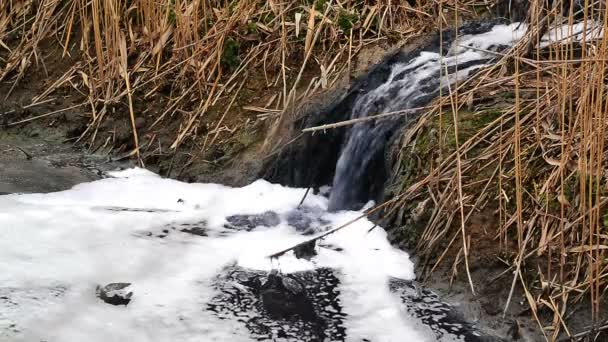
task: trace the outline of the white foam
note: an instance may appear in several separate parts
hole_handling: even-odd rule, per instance
[[[163,178],[146,170],[136,168],[110,173],[111,178],[78,185],[69,190],[56,193],[0,196],[0,299],[0,319],[0,341],[146,341],[247,341],[251,339],[244,326],[235,320],[221,320],[203,308],[216,293],[209,284],[224,266],[236,262],[244,267],[265,270],[279,267],[283,273],[309,270],[319,267],[332,267],[340,270],[340,301],[347,316],[345,323],[349,340],[398,341],[424,341],[428,335],[418,329],[388,288],[388,278],[414,279],[413,266],[407,254],[390,246],[384,230],[363,219],[326,238],[324,242],[340,248],[341,252],[319,246],[317,256],[310,261],[298,259],[290,252],[273,262],[267,256],[308,239],[283,222],[275,227],[237,233],[221,238],[171,234],[162,239],[146,238],[144,233],[174,222],[194,222],[204,220],[211,231],[223,229],[227,216],[239,214],[256,214],[272,211],[283,214],[297,207],[306,190],[283,187],[260,180],[239,189],[215,184],[188,184]],[[496,25],[488,33],[461,37],[445,57],[433,52],[423,52],[411,62],[393,65],[389,80],[360,100],[370,104],[396,89],[395,103],[423,95],[420,88],[443,68],[467,62],[478,61],[441,80],[443,86],[463,79],[487,64],[494,55],[488,51],[498,45],[513,45],[525,32],[525,25]],[[113,307],[95,298],[95,286],[112,282],[133,282],[134,300],[126,307]],[[549,31],[543,40],[544,45],[567,39],[582,40],[583,27],[579,25],[571,29],[564,27]],[[359,212],[344,211],[323,216],[333,228],[358,217]],[[328,199],[308,193],[304,205],[326,210]],[[594,30],[587,33],[587,38],[600,38],[604,31]],[[397,75],[405,72],[407,76],[395,82]],[[131,207],[137,211],[120,211]],[[384,110],[392,110],[390,102]]]
[[[604,33],[604,29],[601,23],[593,21],[588,21],[587,24],[583,23],[576,23],[572,25],[566,25],[554,26],[548,29],[547,33],[542,37],[540,46],[545,47],[555,43],[565,44],[575,42],[582,42],[583,40],[590,41],[603,38]]]
[[[189,184],[162,178],[139,168],[112,173],[113,178],[78,185],[69,190],[56,193],[0,196],[0,296],[6,296],[17,305],[0,305],[0,340],[23,341],[43,340],[67,342],[86,341],[247,341],[251,338],[244,326],[235,320],[220,320],[203,308],[215,292],[209,284],[223,267],[236,261],[245,267],[269,270],[278,266],[285,273],[326,266],[341,269],[341,300],[348,317],[345,322],[349,339],[368,338],[378,341],[401,340],[418,341],[424,339],[400,307],[398,299],[388,290],[387,281],[390,276],[413,280],[413,266],[407,254],[390,246],[383,229],[379,227],[368,233],[373,224],[364,219],[327,238],[326,242],[344,249],[341,253],[327,248],[318,248],[319,255],[310,261],[298,259],[289,253],[274,262],[265,257],[306,239],[285,223],[272,228],[262,228],[249,232],[240,232],[220,238],[194,236],[187,234],[171,234],[163,239],[146,238],[144,232],[157,230],[172,222],[192,222],[205,220],[210,231],[223,229],[227,215],[254,214],[272,211],[283,214],[297,207],[306,189],[292,189],[260,180],[242,188],[234,188],[213,184]],[[134,293],[133,300],[127,307],[111,306],[95,298],[95,286],[112,282],[131,282]],[[350,220],[361,213],[347,211],[323,216],[335,227]],[[308,194],[305,206],[327,208],[327,198]],[[136,208],[140,211],[117,211],[121,208]],[[20,333],[11,332],[13,323]],[[160,211],[141,211],[154,208]]]
[[[526,24],[514,23],[509,25],[494,25],[490,31],[484,33],[472,35],[466,35],[459,37],[455,45],[454,44],[448,54],[449,55],[454,55],[465,52],[470,48],[483,55],[487,51],[491,50],[494,46],[510,46],[522,38],[526,31]]]

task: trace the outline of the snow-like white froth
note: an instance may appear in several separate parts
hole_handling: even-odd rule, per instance
[[[209,231],[221,230],[228,216],[238,214],[254,214],[273,211],[281,215],[297,207],[306,189],[292,189],[260,180],[242,188],[234,188],[213,184],[188,184],[163,178],[139,168],[112,173],[113,177],[79,185],[69,190],[56,193],[0,196],[0,341],[43,341],[74,342],[91,341],[249,341],[251,335],[237,320],[221,320],[204,309],[208,300],[215,295],[210,282],[224,266],[237,261],[243,267],[267,270],[278,267],[283,273],[329,266],[340,270],[340,300],[344,308],[348,340],[359,341],[363,338],[379,341],[428,341],[427,334],[417,330],[412,320],[399,304],[399,299],[389,291],[387,284],[389,277],[413,279],[413,266],[407,254],[390,246],[384,230],[379,227],[369,231],[373,224],[365,218],[326,238],[325,243],[342,248],[341,252],[317,246],[318,255],[310,261],[297,259],[290,253],[272,262],[266,256],[306,239],[283,221],[275,227],[238,232],[222,237],[171,234],[162,239],[147,238],[142,232],[158,229],[169,223],[205,221]],[[134,295],[129,306],[111,306],[95,297],[95,285],[130,281]],[[362,213],[345,211],[322,216],[334,227],[353,219]],[[305,201],[305,206],[326,209],[328,199],[309,194]],[[121,207],[138,209],[133,211],[120,211]]]

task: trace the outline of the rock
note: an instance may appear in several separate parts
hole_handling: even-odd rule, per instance
[[[130,303],[133,292],[129,291],[130,283],[112,283],[102,286],[98,285],[96,288],[96,294],[98,298],[109,304],[114,305],[127,305]]]
[[[208,224],[204,219],[199,221],[195,221],[175,222],[153,229],[153,231],[143,232],[142,233],[144,236],[162,238],[172,235],[177,231],[188,234],[204,237],[208,237]]]
[[[303,232],[310,228],[313,222],[312,218],[307,215],[301,209],[297,209],[292,211],[287,214],[287,221],[289,225],[294,227],[298,232]]]
[[[417,223],[421,222],[423,219],[430,215],[431,204],[430,199],[432,198],[428,198],[418,203],[417,203],[416,207],[412,209],[411,216],[412,220]]]
[[[260,298],[263,306],[266,311],[271,317],[282,318],[288,318],[294,316],[298,316],[303,319],[310,321],[315,320],[316,316],[311,300],[307,296],[305,290],[305,286],[299,282],[296,278],[278,274],[277,270],[273,270],[268,276],[265,282],[261,285],[260,294]]]
[[[268,211],[261,214],[251,215],[233,215],[226,218],[229,224],[224,226],[227,228],[234,229],[244,229],[250,231],[257,227],[263,226],[264,227],[272,227],[276,226],[280,223],[280,219],[277,213],[270,211]]]
[[[311,235],[318,231],[321,226],[329,224],[330,222],[321,218],[325,211],[317,207],[311,207],[303,206],[292,210],[287,213],[286,218],[288,224],[304,235]]]
[[[212,283],[218,294],[208,301],[207,310],[221,319],[229,319],[240,322],[257,341],[346,341],[346,329],[344,325],[345,314],[340,303],[340,282],[333,270],[325,268],[287,274],[279,274],[275,271],[271,273],[246,269],[235,265],[225,268]]]
[[[97,178],[93,173],[78,167],[73,166],[57,167],[46,161],[42,160],[10,159],[10,156],[0,156],[0,192],[5,193],[33,193],[42,192],[44,193],[65,190],[79,183],[88,182]]]
[[[201,236],[205,237],[208,236],[207,231],[205,228],[199,227],[194,227],[190,228],[185,228],[180,231],[194,235]]]
[[[418,319],[432,330],[436,336],[438,341],[492,342],[506,342],[502,338],[492,335],[488,335],[478,329],[476,325],[467,321],[461,311],[457,308],[445,302],[435,293],[423,287],[419,287],[414,281],[392,278],[389,281],[389,289],[401,299],[407,311],[413,317]]]
[[[307,243],[304,243],[294,248],[294,251],[293,249],[295,255],[297,259],[303,258],[309,260],[314,256],[317,254],[315,250],[315,241],[317,240],[313,240]]]

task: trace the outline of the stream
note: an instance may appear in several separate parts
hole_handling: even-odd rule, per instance
[[[355,211],[327,212],[328,197],[309,194],[299,207],[306,189],[292,189],[260,180],[242,188],[232,188],[214,184],[189,184],[162,178],[142,168],[107,173],[107,178],[78,185],[69,190],[45,194],[4,195],[0,197],[0,222],[2,226],[0,280],[0,338],[8,341],[190,341],[274,341],[433,341],[442,336],[445,341],[459,340],[474,341],[479,334],[472,326],[459,320],[458,314],[432,294],[415,288],[412,262],[406,253],[390,246],[383,229],[364,219],[324,239],[313,250],[287,253],[274,261],[268,255],[301,242],[332,227],[339,226],[361,215]],[[128,283],[122,297],[116,293],[114,301],[101,297],[99,287]]]
[[[497,337],[486,335],[435,294],[417,285],[410,255],[389,245],[385,230],[362,216],[362,211],[374,205],[386,177],[380,177],[373,166],[384,153],[386,143],[397,129],[413,119],[414,115],[359,123],[348,129],[340,146],[332,184],[310,194],[304,187],[287,187],[260,179],[239,189],[216,184],[190,184],[163,178],[147,170],[136,168],[105,172],[102,179],[81,183],[67,190],[49,193],[13,193],[0,196],[0,341],[98,342],[110,341],[502,341]],[[342,116],[353,119],[423,106],[456,82],[465,80],[476,70],[491,63],[497,53],[514,44],[525,31],[524,26],[484,24],[463,28],[458,39],[447,38],[444,49],[431,45],[394,59],[372,90],[354,94]],[[346,228],[274,259],[269,256],[359,218]]]

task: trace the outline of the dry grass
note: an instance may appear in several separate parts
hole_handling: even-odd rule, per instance
[[[347,74],[351,58],[364,46],[382,41],[404,40],[434,29],[436,19],[441,15],[435,2],[422,1],[412,7],[406,2],[384,1],[277,0],[265,1],[243,0],[224,1],[218,0],[90,0],[61,1],[57,0],[0,0],[0,58],[0,80],[12,84],[5,97],[12,93],[34,64],[45,67],[43,42],[61,46],[64,56],[75,55],[79,61],[33,100],[34,104],[45,100],[60,88],[70,88],[85,95],[90,119],[88,127],[79,140],[93,144],[106,117],[113,115],[117,107],[128,107],[128,119],[132,128],[134,147],[128,154],[142,159],[149,147],[160,145],[153,141],[147,141],[141,147],[136,120],[148,113],[135,103],[157,103],[152,100],[162,96],[162,107],[155,111],[154,117],[146,116],[146,131],[154,131],[172,123],[175,136],[164,150],[175,151],[185,142],[196,143],[199,150],[209,149],[211,143],[219,142],[217,134],[235,131],[238,127],[226,128],[224,118],[248,111],[241,108],[231,108],[241,89],[256,88],[269,93],[264,104],[253,107],[259,121],[276,123],[289,107],[321,89],[331,87],[341,75]],[[473,8],[485,8],[474,1],[462,1],[455,3],[471,16]],[[209,114],[216,112],[224,113],[220,120],[207,127]]]
[[[605,208],[608,201],[606,135],[608,99],[606,91],[608,54],[607,37],[585,35],[580,42],[564,39],[543,49],[539,45],[539,34],[545,31],[539,23],[548,23],[548,31],[557,34],[556,25],[575,23],[572,14],[565,16],[552,9],[542,8],[539,0],[528,34],[524,40],[502,57],[496,65],[481,72],[474,78],[454,89],[437,101],[435,108],[424,115],[415,127],[406,132],[404,146],[416,139],[425,124],[442,116],[454,114],[451,128],[439,132],[440,151],[449,151],[447,155],[436,154],[429,175],[413,184],[404,184],[396,209],[420,195],[431,197],[434,203],[431,217],[418,243],[418,254],[434,261],[433,269],[442,263],[451,262],[454,277],[465,264],[469,253],[475,253],[476,243],[467,230],[471,216],[485,209],[492,209],[499,219],[496,227],[486,227],[495,237],[496,257],[507,256],[508,269],[505,275],[512,275],[510,301],[516,284],[522,285],[529,306],[548,340],[556,340],[560,334],[572,336],[566,324],[576,303],[587,302],[596,328],[605,326],[600,320],[608,284],[608,218]],[[459,143],[457,134],[459,120],[456,113],[466,109],[481,116],[493,113],[490,121],[465,141]],[[608,29],[606,7],[598,3],[584,11],[582,20],[589,28],[595,25]],[[499,105],[494,102],[501,94],[512,94]],[[588,338],[598,331],[591,329],[588,333],[579,335],[577,339]],[[549,320],[541,318],[541,312],[551,313]],[[406,159],[409,150],[401,157]]]

